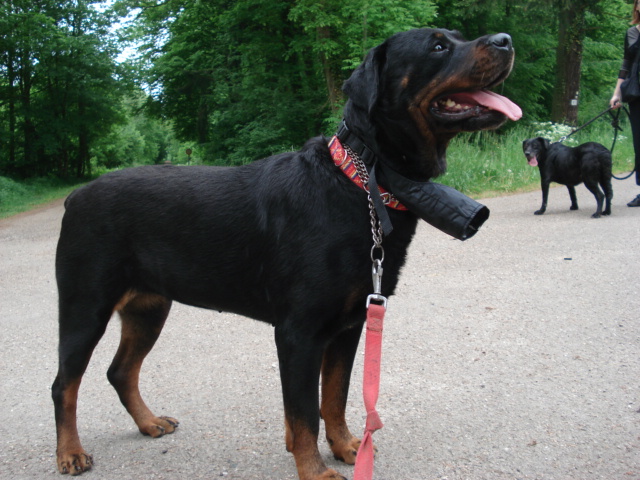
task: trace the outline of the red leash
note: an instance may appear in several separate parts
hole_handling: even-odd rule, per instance
[[[383,232],[379,220],[376,216],[376,208],[368,188],[369,175],[366,167],[360,158],[347,147],[342,145],[336,134],[331,140],[329,146],[334,163],[355,183],[369,194],[369,207],[374,245],[371,250],[373,289],[374,293],[368,296],[366,303],[367,312],[366,329],[364,371],[363,376],[363,396],[367,415],[364,435],[357,453],[354,474],[354,480],[372,480],[373,475],[374,449],[372,434],[383,426],[376,409],[379,392],[382,336],[384,315],[386,311],[387,299],[381,293],[381,283],[383,271],[382,264],[384,257],[384,250],[382,246],[382,238]],[[392,195],[380,188],[382,198],[385,205],[399,210],[407,210]],[[376,258],[375,252],[381,258]]]
[[[381,283],[383,271],[382,264],[382,259],[374,259],[372,254],[373,265],[372,270],[372,277],[374,289],[374,293],[368,296],[366,304],[367,311],[365,349],[363,380],[363,397],[367,414],[365,430],[356,458],[354,473],[354,480],[372,480],[373,475],[374,449],[372,434],[383,426],[376,408],[379,393],[381,353],[383,326],[383,321],[386,310],[387,300],[381,293]],[[381,303],[372,303],[372,301]]]
[[[369,304],[367,311],[364,369],[363,378],[363,392],[364,402],[367,413],[365,432],[357,454],[354,472],[354,480],[371,480],[373,476],[374,450],[372,435],[375,431],[384,427],[376,410],[376,405],[379,393],[381,350],[384,314],[386,310],[385,305]]]

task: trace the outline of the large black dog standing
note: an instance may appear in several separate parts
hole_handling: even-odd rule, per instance
[[[299,151],[277,155],[239,168],[145,166],[108,174],[75,192],[67,199],[55,264],[59,291],[59,370],[52,388],[57,428],[57,461],[59,472],[77,474],[92,467],[92,457],[82,449],[75,425],[78,388],[93,351],[114,312],[118,312],[122,322],[121,342],[107,376],[142,433],[155,437],[173,432],[178,423],[174,418],[154,416],[142,399],[137,385],[141,364],[161,332],[173,300],[194,306],[234,312],[274,325],[284,401],[287,450],[293,453],[301,480],[338,479],[344,478],[325,466],[317,447],[320,413],[333,455],[352,464],[360,441],[347,428],[344,414],[352,365],[365,318],[365,300],[371,291],[371,228],[367,195],[335,166],[325,138],[314,138]],[[425,181],[444,172],[446,147],[457,132],[496,128],[509,118],[519,119],[519,108],[506,99],[487,91],[507,78],[515,57],[508,34],[488,35],[467,43],[456,31],[421,29],[395,35],[371,51],[343,88],[349,97],[344,118],[351,132],[369,147],[378,162],[388,165],[409,179]],[[418,220],[414,212],[388,209],[395,230],[383,240],[385,273],[382,295],[392,295]],[[318,400],[318,377],[322,375],[322,401]]]
[[[554,182],[567,186],[571,201],[570,210],[578,210],[575,186],[583,182],[587,188],[596,198],[597,208],[592,217],[597,219],[602,215],[610,215],[613,192],[611,183],[612,175],[612,159],[611,152],[599,143],[591,142],[585,143],[576,147],[569,147],[559,143],[550,143],[547,139],[540,137],[523,140],[523,152],[530,165],[539,167],[542,192],[542,204],[539,210],[535,211],[535,215],[541,215],[545,213],[547,204],[550,183]]]

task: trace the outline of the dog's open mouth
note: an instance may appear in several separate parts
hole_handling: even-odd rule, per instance
[[[497,112],[501,113],[511,120],[515,121],[521,118],[522,114],[520,107],[506,97],[487,90],[477,90],[479,91],[463,92],[443,95],[435,99],[431,104],[430,108],[432,115],[443,120],[454,121],[459,121],[482,116],[491,112]]]

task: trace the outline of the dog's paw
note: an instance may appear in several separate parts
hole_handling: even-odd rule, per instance
[[[333,442],[329,438],[329,443],[335,459],[342,461],[347,464],[351,465],[355,464],[357,453],[360,446],[361,441],[357,438],[352,436],[349,440],[345,442],[341,442],[339,445]]]
[[[93,459],[91,455],[87,454],[83,449],[79,451],[62,453],[57,453],[57,461],[58,469],[61,474],[69,474],[73,476],[78,475],[86,471],[90,470],[93,464]]]
[[[332,469],[328,469],[319,476],[315,477],[313,477],[313,480],[347,480],[347,478],[343,476],[336,471]]]
[[[597,213],[595,213],[590,217],[595,218],[600,218],[601,216],[601,214]]]
[[[570,208],[570,210],[577,210],[580,208],[576,205],[572,205]]]
[[[157,438],[167,434],[173,433],[179,425],[178,420],[170,417],[163,416],[154,418],[153,421],[147,424],[140,426],[139,427],[140,432],[153,438]]]
[[[545,212],[545,210],[541,209],[536,211],[535,210],[534,215],[543,215]]]

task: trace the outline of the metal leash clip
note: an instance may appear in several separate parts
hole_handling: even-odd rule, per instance
[[[373,282],[374,292],[367,297],[366,306],[368,308],[372,301],[379,303],[386,309],[387,305],[387,298],[381,294],[381,285],[383,272],[382,263],[382,259],[374,259],[372,267],[372,278]]]

